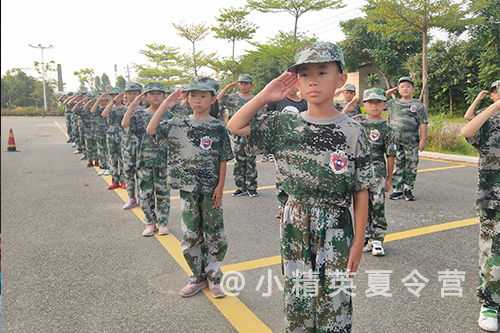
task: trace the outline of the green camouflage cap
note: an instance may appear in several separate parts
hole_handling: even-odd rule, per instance
[[[343,88],[343,90],[347,90],[356,92],[356,87],[352,84],[346,84]]]
[[[113,87],[115,88],[111,88],[109,92],[109,94],[119,94],[123,92],[123,90],[119,87]]]
[[[500,87],[500,80],[496,80],[498,81],[493,82],[489,90],[490,94],[496,87],[498,93],[500,93],[499,89]]]
[[[170,94],[172,94],[172,91],[170,90],[166,90],[165,93]]]
[[[127,83],[126,86],[125,91],[137,91],[142,92],[142,86],[140,84],[136,83]]]
[[[376,100],[387,101],[387,99],[385,95],[385,91],[383,89],[379,88],[370,88],[372,89],[368,89],[363,92],[363,102],[370,100]]]
[[[246,82],[253,83],[253,79],[251,75],[249,74],[240,74],[238,78],[238,82]]]
[[[291,72],[296,71],[297,67],[302,64],[313,63],[339,62],[341,71],[342,73],[344,70],[344,66],[345,66],[343,53],[341,49],[338,45],[331,43],[327,42],[325,43],[312,43],[304,45],[297,50],[295,54],[294,61],[295,63],[286,71]]]
[[[194,76],[190,81],[188,87],[185,88],[184,91],[211,91],[216,95],[219,88],[219,83],[215,80],[211,78],[202,76]]]
[[[86,93],[85,98],[85,99],[90,100],[96,97],[95,96],[93,93]]]
[[[414,80],[410,77],[405,76],[401,77],[398,81],[398,87],[400,83],[403,82],[410,82],[413,86],[414,84]]]
[[[145,84],[144,88],[144,92],[158,91],[165,92],[165,90],[162,84],[158,82],[149,82]]]
[[[80,94],[84,94],[84,95],[88,93],[84,91],[80,91],[80,92],[77,93]]]

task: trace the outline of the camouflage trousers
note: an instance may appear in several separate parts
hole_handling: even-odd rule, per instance
[[[65,113],[66,119],[66,124],[67,134],[71,142],[74,142],[73,131],[73,119],[72,119],[74,116],[73,112],[67,112]]]
[[[85,139],[82,127],[83,124],[81,118],[77,116],[74,117],[77,119],[74,133],[78,150],[80,150],[84,155],[85,153]]]
[[[108,157],[106,139],[102,137],[95,137],[94,136],[97,149],[97,153],[99,162],[99,165],[100,169],[108,169]]]
[[[97,160],[97,146],[93,136],[92,132],[85,132],[84,134],[85,140],[86,154],[88,162],[95,161]]]
[[[182,234],[181,249],[185,259],[193,274],[189,278],[189,283],[199,283],[206,280],[213,284],[219,284],[222,277],[221,264],[226,254],[228,245],[224,230],[222,205],[219,207],[213,207],[211,195],[182,191],[180,191],[181,203],[182,227]]]
[[[129,198],[136,198],[136,185],[137,181],[136,178],[136,154],[137,142],[136,137],[132,135],[128,135],[124,133],[122,137],[121,143],[123,170],[123,174],[126,185],[126,188]]]
[[[387,227],[387,222],[385,216],[385,194],[386,178],[375,177],[375,186],[369,189],[369,205],[367,225],[365,235],[365,239],[370,239],[379,241],[383,242],[386,235]]]
[[[108,154],[108,165],[112,178],[112,183],[120,183],[122,179],[122,175],[123,169],[120,144],[121,142],[122,132],[117,129],[115,130],[108,131],[106,139],[107,140]]]
[[[479,240],[479,247],[480,251],[479,262],[479,280],[477,288],[477,295],[480,302],[488,306],[500,309],[500,210],[482,209],[479,214],[480,233]]]
[[[140,206],[144,214],[143,222],[147,225],[158,223],[160,225],[167,226],[170,209],[170,190],[167,186],[166,168],[150,167],[141,167],[137,169],[138,185],[140,202]],[[157,209],[155,210],[155,205]]]
[[[249,149],[248,136],[244,135],[231,134],[233,145],[233,150],[235,162],[233,172],[235,183],[238,188],[244,190],[257,190],[257,177],[258,175],[256,165],[256,156],[252,156],[248,153]]]
[[[354,236],[353,222],[348,208],[332,205],[312,203],[306,203],[289,196],[282,218],[281,243],[282,266],[284,278],[285,314],[286,332],[351,332],[352,322],[352,302],[349,288],[342,287],[343,279],[339,277],[339,273],[346,273],[349,252]],[[311,282],[315,283],[313,293],[307,291],[311,291]]]
[[[405,190],[413,190],[417,174],[417,170],[419,159],[418,153],[419,147],[412,147],[400,144],[397,144],[397,150],[395,159],[395,163],[392,181],[392,186],[395,192],[402,192]]]
[[[282,185],[280,175],[279,175],[277,162],[275,160],[276,172],[276,194],[281,206],[283,206],[285,205],[287,200],[288,200],[288,195],[284,189]]]

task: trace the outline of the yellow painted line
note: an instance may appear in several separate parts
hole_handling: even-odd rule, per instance
[[[417,170],[417,172],[423,172],[434,171],[450,169],[461,168],[469,166],[466,164],[459,164],[461,165],[457,165],[445,167],[434,168],[428,169]]]
[[[65,130],[59,125],[57,121],[54,120],[55,123],[67,138],[69,139],[69,137]]]
[[[478,218],[472,218],[468,219],[440,224],[410,230],[389,234],[386,236],[384,242],[388,242],[428,234],[441,231],[448,230],[471,225],[478,224]]]
[[[451,229],[478,224],[478,218],[473,218],[440,224],[394,233],[385,236],[384,243],[402,239],[404,239]],[[222,266],[221,270],[225,273],[229,271],[244,271],[259,268],[275,265],[281,263],[281,255],[270,257]]]

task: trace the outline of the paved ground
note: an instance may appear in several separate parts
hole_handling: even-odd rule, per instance
[[[142,238],[141,210],[122,211],[126,190],[106,190],[108,179],[98,176],[95,168],[89,168],[75,155],[59,125],[64,128],[64,118],[2,118],[1,135],[3,248],[2,301],[2,332],[283,332],[283,311],[282,296],[273,277],[271,295],[267,297],[268,276],[281,278],[279,259],[279,221],[275,217],[277,202],[274,189],[274,167],[272,163],[259,163],[259,198],[224,196],[224,219],[230,247],[224,261],[224,271],[238,271],[245,279],[245,286],[238,296],[215,300],[206,292],[185,300],[177,294],[187,282],[186,266],[180,253],[180,203],[174,190],[168,236]],[[477,166],[421,159],[414,202],[388,200],[386,210],[389,226],[385,258],[364,254],[355,282],[354,313],[354,332],[483,332],[476,324],[479,308],[473,291],[477,281],[478,231],[473,206],[477,176]],[[389,296],[367,297],[368,277],[367,270],[391,270]],[[441,296],[443,284],[438,273],[447,269],[465,272],[460,285],[462,296]],[[418,297],[409,292],[402,281],[415,269],[428,281]],[[9,128],[13,128],[18,152],[5,152]],[[228,168],[225,190],[229,193],[234,189],[231,164]]]

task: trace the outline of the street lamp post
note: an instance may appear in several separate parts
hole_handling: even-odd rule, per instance
[[[43,53],[43,49],[49,49],[53,48],[53,45],[51,45],[47,47],[42,47],[41,44],[38,44],[38,46],[34,46],[30,44],[29,45],[30,47],[35,48],[40,48],[42,57],[42,64],[43,82],[43,87],[44,103],[44,107],[45,113],[47,110],[46,94],[45,85],[45,77],[44,64]]]

